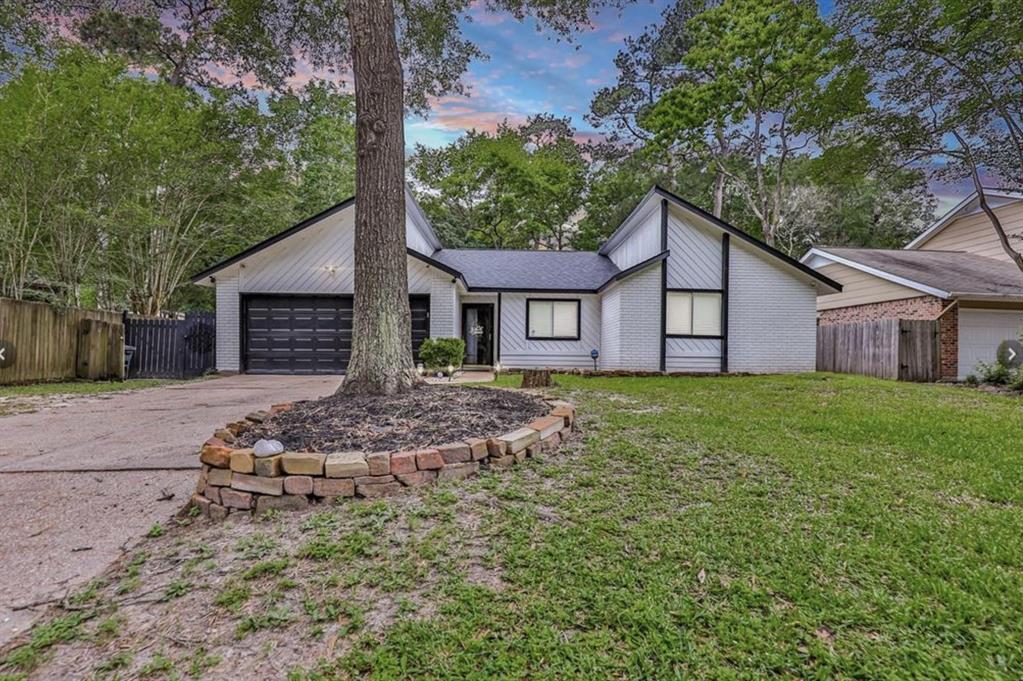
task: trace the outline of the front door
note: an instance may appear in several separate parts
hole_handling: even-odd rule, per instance
[[[489,366],[493,365],[493,332],[494,306],[490,303],[484,304],[462,304],[462,328],[466,349],[465,364]]]

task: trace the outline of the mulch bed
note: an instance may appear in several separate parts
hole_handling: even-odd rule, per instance
[[[468,438],[497,436],[512,431],[549,412],[549,408],[538,396],[509,390],[452,386],[425,385],[398,396],[362,396],[334,395],[313,401],[296,402],[292,410],[275,415],[239,437],[241,445],[250,446],[262,438],[280,440],[287,451],[313,451],[317,452],[407,450],[443,444]]]

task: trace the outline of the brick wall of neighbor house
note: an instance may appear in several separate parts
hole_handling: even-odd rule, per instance
[[[939,318],[940,369],[941,378],[954,380],[958,378],[958,315],[959,305],[948,306],[949,309]]]
[[[918,297],[823,310],[819,310],[819,321],[821,325],[870,321],[882,319],[936,319],[947,303],[941,299],[933,296]]]
[[[823,310],[819,310],[819,324],[824,325],[870,321],[885,319],[909,319],[926,320],[939,319],[940,373],[942,378],[955,379],[958,375],[958,306],[949,306],[949,301],[933,296],[918,297]]]

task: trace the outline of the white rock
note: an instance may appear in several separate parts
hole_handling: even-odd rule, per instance
[[[253,453],[255,457],[263,458],[282,453],[284,451],[284,447],[282,443],[276,440],[270,440],[260,439],[253,445]]]

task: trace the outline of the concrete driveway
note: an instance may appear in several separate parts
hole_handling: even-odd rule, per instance
[[[195,486],[198,446],[218,427],[272,403],[321,397],[336,390],[341,377],[241,376],[208,379],[137,391],[74,398],[65,406],[0,418],[0,575],[4,575],[4,588],[0,593],[0,646],[28,626],[41,606],[24,607],[62,597],[68,590],[94,578],[155,523],[165,523],[185,503]]]

